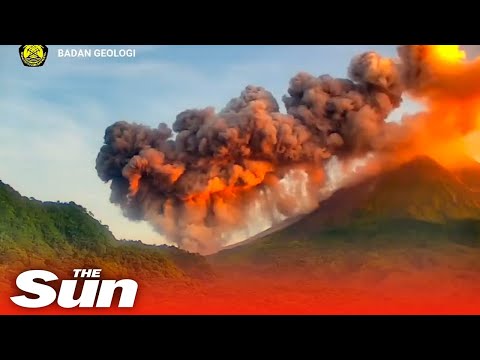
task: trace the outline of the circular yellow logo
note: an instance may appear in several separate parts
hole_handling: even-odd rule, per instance
[[[47,56],[48,52],[48,48],[44,45],[22,45],[19,50],[21,60],[25,66],[33,67],[37,67],[41,66],[45,63]]]

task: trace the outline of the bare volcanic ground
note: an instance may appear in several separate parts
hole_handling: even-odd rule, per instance
[[[285,219],[285,220],[247,239],[243,241],[226,246],[222,250],[234,249],[234,248],[256,242],[266,238],[270,235],[275,233],[288,227],[304,218],[305,214],[300,215]]]

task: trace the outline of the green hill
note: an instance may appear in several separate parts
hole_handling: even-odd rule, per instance
[[[392,262],[391,256],[379,256],[379,251],[385,254],[389,253],[393,258],[416,256],[413,254],[441,250],[446,257],[453,256],[457,249],[468,251],[472,255],[480,245],[480,203],[478,194],[455,174],[449,171],[427,157],[419,157],[392,170],[365,180],[351,187],[338,190],[329,198],[321,203],[318,209],[285,229],[220,252],[210,257],[210,262],[217,264],[262,265],[286,267],[325,264],[329,266],[350,268],[353,257],[357,263],[365,265],[378,258],[383,258],[383,262]],[[480,168],[472,171],[477,177],[480,173]]]
[[[180,279],[201,276],[208,276],[211,272],[210,268],[203,257],[183,251],[174,247],[145,245],[140,242],[117,241],[107,226],[100,223],[85,208],[72,202],[66,203],[43,202],[21,196],[16,190],[0,181],[0,275],[7,278],[9,273],[18,275],[18,270],[36,268],[55,269],[69,273],[75,268],[82,267],[102,268],[106,276],[120,276],[133,275],[148,278],[165,278]]]
[[[89,214],[86,209],[72,202],[68,203],[61,203],[43,202],[21,196],[16,190],[0,181],[0,240],[3,244],[12,240],[16,245],[27,245],[44,244],[57,249],[67,246],[74,246],[85,249],[93,250],[100,253],[108,246],[116,246],[116,240],[106,226],[101,224]]]

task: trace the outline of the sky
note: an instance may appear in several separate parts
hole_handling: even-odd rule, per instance
[[[120,119],[156,127],[161,121],[171,125],[177,114],[189,108],[201,108],[212,106],[219,110],[232,98],[237,96],[249,84],[261,86],[272,92],[279,102],[287,90],[289,79],[302,70],[317,76],[327,74],[337,77],[346,77],[348,65],[352,57],[362,52],[373,50],[385,56],[395,57],[396,45],[266,46],[128,46],[48,46],[49,52],[44,67],[29,68],[22,65],[17,46],[0,45],[0,180],[12,186],[23,195],[45,201],[75,202],[87,208],[98,220],[107,225],[117,238],[141,240],[146,243],[166,243],[166,239],[145,222],[133,222],[122,215],[120,209],[109,202],[109,186],[98,178],[95,168],[95,160],[103,141],[105,128]],[[136,58],[63,58],[57,56],[57,50],[73,48],[136,49]],[[402,113],[418,111],[419,105],[408,100],[390,116],[392,120],[400,119]]]

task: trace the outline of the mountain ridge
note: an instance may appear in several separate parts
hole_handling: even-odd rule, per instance
[[[107,226],[98,221],[87,209],[73,202],[66,203],[58,202],[44,202],[23,196],[11,186],[0,180],[0,267],[5,270],[3,275],[9,272],[18,273],[19,269],[35,267],[48,269],[53,268],[69,271],[80,266],[101,267],[107,276],[123,276],[134,274],[138,276],[177,279],[210,276],[213,272],[202,256],[171,247],[155,247],[140,243],[118,241]]]

